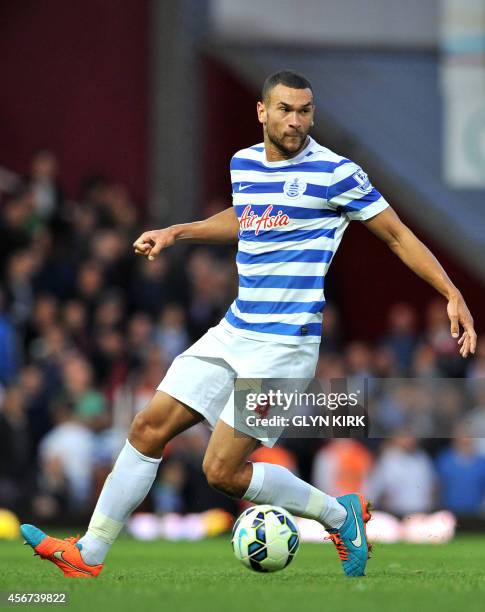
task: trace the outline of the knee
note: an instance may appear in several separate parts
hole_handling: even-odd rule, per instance
[[[141,453],[149,455],[156,453],[161,452],[166,443],[163,428],[160,423],[153,419],[149,411],[145,409],[138,413],[133,420],[131,426],[128,439]]]
[[[240,493],[238,490],[236,474],[227,469],[222,461],[215,459],[204,459],[203,466],[203,470],[208,482],[211,487],[232,497],[239,497]]]

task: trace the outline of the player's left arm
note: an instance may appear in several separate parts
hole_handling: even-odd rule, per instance
[[[457,287],[452,282],[439,262],[431,252],[400,219],[396,213],[390,206],[370,219],[362,221],[369,230],[384,241],[395,254],[412,270],[440,293],[448,300],[447,311],[451,326],[451,336],[458,338],[461,324],[464,331],[458,341],[460,348],[460,354],[465,358],[471,353],[475,353],[477,337],[474,327],[473,319],[464,299]]]

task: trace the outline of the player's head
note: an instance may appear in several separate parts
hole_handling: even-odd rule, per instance
[[[312,86],[306,78],[290,69],[270,74],[265,80],[262,91],[262,100],[257,104],[258,119],[262,124],[266,138],[286,157],[293,157],[305,144],[307,136],[313,124],[314,110],[314,103]]]

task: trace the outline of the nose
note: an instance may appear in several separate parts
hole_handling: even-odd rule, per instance
[[[301,121],[299,116],[297,112],[295,111],[290,115],[289,120],[289,127],[293,128],[294,129],[299,129],[301,126]]]

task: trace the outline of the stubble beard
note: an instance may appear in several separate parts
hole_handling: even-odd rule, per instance
[[[297,150],[291,150],[286,147],[281,140],[276,135],[272,133],[267,124],[266,128],[266,132],[268,139],[272,145],[276,147],[283,156],[288,159],[293,157],[297,155],[302,149],[305,146],[309,131],[308,130],[304,133],[299,134],[300,138],[300,144]]]

